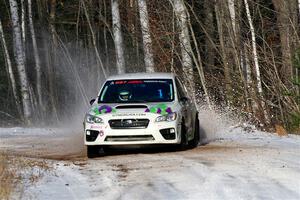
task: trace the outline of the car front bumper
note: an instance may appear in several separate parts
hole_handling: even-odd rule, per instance
[[[111,128],[108,122],[101,124],[93,124],[85,123],[85,127],[84,131],[85,136],[84,139],[85,145],[129,145],[152,144],[179,144],[181,140],[180,129],[180,124],[177,120],[170,122],[155,122],[152,120],[150,120],[147,128],[135,128],[115,129]]]

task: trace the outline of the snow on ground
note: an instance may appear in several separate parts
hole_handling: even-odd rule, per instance
[[[141,149],[117,151],[111,154],[93,159],[88,159],[84,157],[85,150],[82,144],[82,138],[81,134],[58,129],[26,129],[20,128],[0,129],[0,151],[11,152],[28,156],[59,159],[48,161],[55,168],[52,172],[47,173],[37,183],[27,187],[22,196],[23,199],[128,199],[228,199],[282,199],[293,200],[300,199],[300,137],[293,135],[285,137],[279,137],[273,134],[256,131],[248,132],[238,127],[232,127],[225,129],[218,129],[214,139],[210,138],[209,144],[203,145],[194,149],[178,152],[165,149]]]
[[[83,134],[79,131],[73,130],[72,127],[66,128],[27,128],[15,127],[13,128],[0,128],[0,151],[4,151],[9,154],[26,156],[31,157],[45,158],[54,159],[72,159],[85,156],[84,152],[83,139]]]

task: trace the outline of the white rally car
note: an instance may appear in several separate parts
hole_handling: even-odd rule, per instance
[[[183,84],[174,74],[168,73],[133,73],[114,76],[108,78],[102,87],[96,99],[91,100],[91,107],[85,117],[84,123],[85,145],[87,145],[87,153],[88,157],[94,157],[99,151],[99,149],[114,145],[135,145],[158,144],[178,144],[181,148],[186,147],[196,147],[199,141],[199,123],[197,111],[195,104]]]

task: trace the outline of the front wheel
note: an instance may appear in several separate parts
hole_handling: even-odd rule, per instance
[[[199,126],[199,121],[198,117],[196,117],[195,122],[194,134],[194,138],[189,142],[189,146],[190,148],[194,148],[197,147],[200,139]]]
[[[105,152],[105,156],[106,155],[114,153],[114,149],[110,148],[112,147],[107,146],[103,146],[103,149],[102,147],[104,154]]]
[[[181,130],[181,141],[179,145],[178,146],[179,150],[186,150],[187,146],[187,141],[186,132],[186,128],[184,124],[184,121],[182,121]]]
[[[99,147],[97,146],[89,145],[91,146],[87,146],[87,157],[89,158],[93,158],[97,156],[98,156],[99,151]]]

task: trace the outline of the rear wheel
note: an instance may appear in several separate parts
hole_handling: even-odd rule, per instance
[[[98,156],[99,151],[99,147],[97,146],[89,145],[91,146],[87,146],[87,157],[89,158],[93,158],[97,156]]]
[[[199,121],[198,117],[196,117],[195,122],[194,134],[194,138],[189,142],[189,146],[190,148],[194,148],[197,147],[200,139],[199,126]]]

